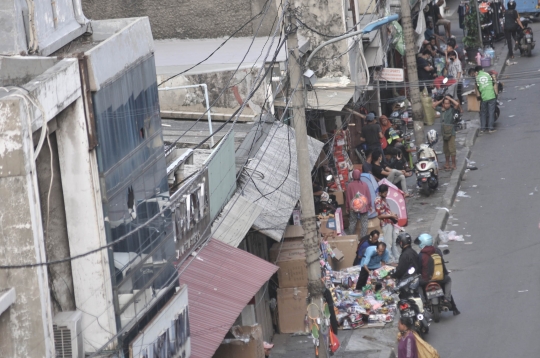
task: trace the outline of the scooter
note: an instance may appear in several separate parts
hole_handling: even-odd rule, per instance
[[[519,38],[520,36],[519,45],[519,49],[522,56],[530,57],[532,50],[535,46],[535,42],[533,36],[533,32],[529,25],[532,21],[529,17],[521,17],[520,19],[524,27],[523,31],[520,28]]]
[[[420,192],[424,195],[429,196],[432,190],[435,190],[438,186],[438,165],[437,156],[432,147],[435,143],[429,144],[421,144],[417,153],[417,162],[415,165],[415,173],[417,177],[417,184],[420,188]]]
[[[403,126],[408,129],[413,129],[413,125],[414,126],[412,117],[410,115],[412,112],[412,107],[406,105],[406,97],[402,96],[403,97],[398,97],[394,99],[395,103],[393,104],[392,111],[393,111],[390,115],[388,119],[393,123],[398,122],[399,120],[400,128],[403,124]]]
[[[447,312],[452,311],[455,306],[453,302],[453,297],[450,304],[445,304],[443,299],[445,295],[443,289],[439,283],[434,280],[426,285],[425,289],[426,299],[426,308],[432,315],[434,322],[438,323],[440,320],[440,314],[443,312]],[[445,255],[449,253],[449,250],[444,250],[443,252]]]
[[[412,266],[408,272],[410,276],[398,282],[395,288],[395,292],[399,293],[399,299],[397,306],[401,317],[410,317],[413,321],[415,331],[422,337],[429,332],[429,320],[424,309],[424,305],[418,291],[420,280],[420,274],[415,274],[415,270]]]

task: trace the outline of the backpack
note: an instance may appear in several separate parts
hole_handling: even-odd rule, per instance
[[[435,348],[423,340],[417,332],[413,331],[413,333],[415,337],[417,350],[418,354],[418,358],[440,358],[440,356]]]
[[[435,253],[428,259],[427,269],[428,271],[428,275],[431,281],[440,281],[444,279],[444,272],[443,259],[439,254]],[[422,257],[423,253],[420,253],[419,258],[419,262],[421,268],[422,265]]]
[[[362,194],[359,192],[357,192],[352,200],[351,199],[350,206],[352,211],[357,214],[364,214],[368,212],[368,208],[369,206],[367,197]]]

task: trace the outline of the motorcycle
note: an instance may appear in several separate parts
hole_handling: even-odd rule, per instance
[[[417,153],[417,162],[415,165],[415,172],[417,179],[417,184],[420,188],[420,192],[424,195],[429,196],[432,190],[436,189],[438,185],[438,165],[437,156],[432,147],[435,143],[431,144],[421,144]]]
[[[412,112],[412,107],[406,105],[407,98],[404,96],[398,97],[392,100],[393,104],[392,111],[388,119],[393,123],[399,122],[400,128],[403,124],[407,129],[413,129],[413,119],[409,116]]]
[[[415,331],[422,337],[429,332],[429,320],[424,309],[424,305],[418,291],[420,280],[420,275],[415,273],[415,268],[410,268],[408,272],[409,276],[399,281],[396,285],[395,292],[399,294],[399,299],[397,306],[401,317],[410,317],[413,321]]]
[[[434,280],[426,285],[425,289],[426,301],[426,310],[431,312],[434,321],[437,323],[440,321],[440,313],[445,312],[453,311],[453,304],[445,304],[443,299],[445,294],[443,289],[439,283]],[[449,253],[449,250],[444,250],[443,252],[445,255]]]
[[[520,19],[523,25],[524,29],[519,31],[519,38],[520,36],[519,45],[519,49],[522,56],[530,57],[532,50],[535,46],[535,42],[533,36],[533,32],[529,25],[532,21],[529,17],[521,17]]]

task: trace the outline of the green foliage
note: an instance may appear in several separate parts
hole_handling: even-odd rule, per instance
[[[480,35],[478,31],[477,3],[475,2],[478,0],[470,0],[469,5],[470,11],[465,17],[464,22],[467,35],[463,39],[463,43],[466,48],[477,48],[481,46]]]

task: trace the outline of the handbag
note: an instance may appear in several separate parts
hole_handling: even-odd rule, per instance
[[[442,132],[443,140],[448,141],[446,140],[450,140],[453,134],[453,125],[443,125],[442,128]]]

